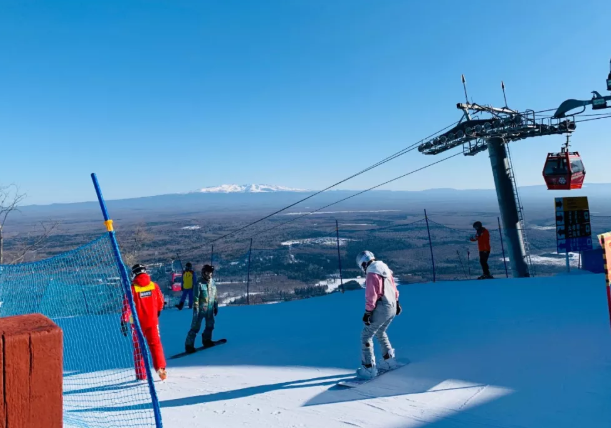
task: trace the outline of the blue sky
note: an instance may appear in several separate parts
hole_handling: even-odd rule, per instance
[[[611,54],[608,35],[611,1],[591,1],[433,2],[338,0],[93,1],[51,1],[1,2],[0,11],[0,183],[18,183],[29,196],[29,204],[94,200],[89,174],[96,171],[108,199],[179,192],[226,183],[263,183],[317,189],[344,178],[460,118],[454,104],[464,99],[459,75],[466,74],[470,97],[478,103],[503,104],[500,81],[505,80],[510,108],[538,110],[557,107],[566,98],[589,99],[592,89],[603,93]],[[493,188],[493,182],[486,153],[473,158],[459,157],[394,183],[386,188],[414,190],[439,187]],[[583,155],[589,182],[611,182],[605,174],[611,152],[609,133],[611,121],[602,120],[581,124],[573,138],[573,148]],[[512,144],[519,184],[542,184],[541,172],[547,151],[557,151],[564,138],[551,137]],[[344,189],[363,189],[436,160],[414,152],[343,185]]]

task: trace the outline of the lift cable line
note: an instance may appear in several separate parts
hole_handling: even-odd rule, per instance
[[[266,229],[257,232],[257,236],[268,232],[294,222],[302,218],[313,214],[320,211],[373,190],[398,180],[405,177],[416,173],[457,156],[461,154],[461,152],[457,152],[457,153],[426,165],[379,184],[358,192],[354,194],[309,212],[305,213],[285,222],[278,224]],[[419,219],[419,220],[403,225],[396,225],[392,227],[406,226],[413,223],[416,223],[424,219]],[[206,245],[213,243],[220,238],[216,238],[215,240],[209,241],[202,245]],[[203,247],[200,246],[190,251],[197,251]],[[254,236],[247,238],[250,239],[256,237]],[[372,230],[378,230],[377,228]]]
[[[576,123],[586,122],[603,119],[611,118],[611,115],[605,115],[607,116],[602,116],[591,118],[579,120],[576,120]]]
[[[435,165],[455,157],[461,154],[461,151],[438,161],[433,162],[424,166],[374,186],[329,204],[312,211],[300,215],[293,219],[260,231],[258,234],[262,234],[281,227],[305,217],[320,211],[368,192],[405,177],[421,171]],[[415,222],[422,221],[423,220],[419,220]]]
[[[410,152],[414,150],[424,141],[438,134],[443,132],[457,124],[456,122],[436,132],[405,148],[370,166],[346,178],[327,187],[278,210],[254,221],[206,243],[205,245],[211,244],[240,232],[289,209],[316,196],[367,172]]]

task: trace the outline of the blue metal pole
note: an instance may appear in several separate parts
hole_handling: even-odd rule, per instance
[[[433,282],[436,282],[436,278],[435,265],[433,251],[432,241],[431,237],[430,230],[426,208],[424,211],[426,224],[428,235],[432,265],[433,275]]]
[[[91,175],[100,206],[109,235],[114,256],[118,264],[124,292],[127,297],[130,309],[133,315],[134,325],[139,346],[143,353],[147,352],[146,344],[137,315],[136,309],[134,304],[129,277],[126,267],[123,262],[111,219],[110,219],[97,177],[94,172]],[[143,358],[147,375],[147,381],[151,397],[155,420],[157,428],[163,427],[159,403],[155,388],[148,356],[143,354]]]

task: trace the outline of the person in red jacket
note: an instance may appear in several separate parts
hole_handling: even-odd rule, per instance
[[[493,277],[490,273],[488,262],[488,260],[491,250],[490,239],[490,235],[488,230],[484,227],[480,221],[476,221],[473,225],[474,230],[475,228],[476,234],[469,240],[478,243],[478,246],[480,261],[483,271],[483,275],[477,278],[480,279],[493,279]]]
[[[132,272],[135,276],[132,283],[132,294],[138,318],[142,331],[151,353],[154,368],[161,380],[167,379],[166,362],[160,337],[159,324],[158,318],[164,306],[164,299],[160,288],[147,274],[145,266],[138,264],[132,267]],[[134,358],[137,380],[147,379],[143,356],[138,342],[132,314],[127,299],[125,299],[122,314],[122,320],[121,324],[123,335],[127,337],[127,323],[131,324],[132,330],[132,338],[134,346]]]

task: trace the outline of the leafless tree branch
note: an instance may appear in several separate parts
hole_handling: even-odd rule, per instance
[[[37,230],[30,231],[25,238],[21,238],[22,245],[18,247],[16,254],[11,260],[10,264],[15,264],[23,262],[28,253],[45,249],[49,242],[49,237],[60,227],[60,222],[55,222],[47,224],[41,222],[40,225],[42,232],[38,233]]]
[[[6,186],[0,186],[0,264],[2,264],[4,260],[4,227],[10,214],[19,210],[20,205],[26,197],[26,193],[20,193],[19,187],[14,184]]]
[[[145,224],[140,223],[136,225],[135,229],[129,238],[125,240],[125,243],[122,247],[122,256],[126,264],[130,266],[138,262],[139,253],[145,248],[146,244],[152,242],[153,238],[151,234],[149,233]]]

